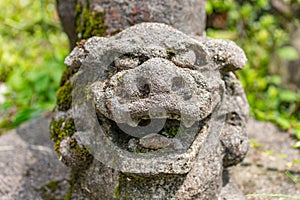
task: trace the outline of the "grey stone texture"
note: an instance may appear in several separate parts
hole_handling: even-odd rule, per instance
[[[205,0],[188,0],[184,1],[178,0],[163,0],[159,1],[155,0],[144,1],[138,0],[139,1],[127,0],[112,0],[93,0],[90,5],[94,11],[105,11],[105,24],[107,24],[107,33],[110,34],[122,30],[139,23],[146,22],[155,22],[164,23],[172,26],[181,31],[191,35],[201,35],[204,33],[206,16],[205,11]]]
[[[33,120],[23,125],[16,130],[12,130],[4,135],[0,136],[0,169],[0,200],[18,200],[45,199],[45,194],[51,194],[49,199],[63,199],[67,192],[69,186],[66,181],[71,179],[69,171],[58,159],[52,147],[52,143],[49,139],[49,128],[50,117]],[[247,124],[247,129],[249,137],[252,141],[247,155],[243,162],[237,166],[223,172],[223,188],[221,192],[222,196],[229,200],[234,199],[239,199],[241,193],[240,188],[244,194],[278,194],[300,197],[300,186],[292,181],[284,172],[289,170],[295,178],[300,178],[300,163],[296,161],[299,160],[299,150],[291,147],[296,142],[287,132],[283,132],[270,123],[257,121],[251,118]],[[277,199],[274,197],[249,197],[245,198],[249,200],[268,199]],[[37,169],[42,169],[37,173],[30,173]],[[44,188],[36,192],[35,188]],[[93,183],[90,187],[95,187],[96,182]],[[76,194],[73,194],[74,200]],[[101,173],[106,174],[103,170]],[[49,158],[49,162],[45,162]]]
[[[158,23],[141,23],[108,38],[92,37],[74,49],[64,62],[71,73],[61,88],[66,87],[66,82],[71,82],[72,105],[57,105],[51,125],[53,138],[58,145],[57,151],[62,161],[77,171],[73,187],[72,198],[77,199],[216,199],[220,198],[243,199],[241,192],[235,192],[236,197],[228,191],[237,189],[231,181],[223,188],[224,168],[237,164],[245,157],[248,149],[248,142],[245,128],[249,108],[242,88],[233,71],[242,68],[246,61],[245,53],[231,41],[215,40],[203,37],[191,37],[167,25]],[[75,129],[71,135],[65,128],[70,121],[74,121]],[[86,151],[77,150],[84,147],[90,152],[92,159],[85,159]],[[82,161],[88,161],[84,167]]]
[[[69,38],[72,48],[76,46],[76,41],[82,39],[82,34],[77,30],[81,29],[80,25],[85,24],[85,29],[96,30],[100,25],[104,28],[102,33],[96,36],[106,36],[115,34],[135,24],[146,22],[156,22],[168,24],[189,35],[203,35],[205,30],[206,13],[205,12],[205,0],[183,0],[185,1],[177,0],[151,0],[147,1],[139,0],[66,0],[68,1],[57,0],[57,8],[63,27]],[[102,23],[100,24],[95,23],[88,17],[84,17],[82,13],[76,13],[76,7],[80,4],[83,8],[87,8],[90,16],[95,15],[99,15],[103,16]]]
[[[49,128],[50,117],[44,117],[25,124],[14,130],[0,137],[0,200],[27,200],[36,199],[34,200],[48,199],[63,200],[69,188],[69,182],[70,170],[59,161],[53,149],[53,143],[49,137]]]

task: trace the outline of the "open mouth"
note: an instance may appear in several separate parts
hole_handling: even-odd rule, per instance
[[[137,125],[139,126],[133,127],[125,123],[117,123],[114,121],[105,117],[105,116],[98,112],[97,111],[98,121],[104,129],[105,135],[115,144],[120,148],[129,152],[141,154],[149,154],[173,152],[174,153],[184,153],[190,147],[197,136],[202,130],[206,123],[210,119],[210,115],[204,119],[200,121],[196,121],[192,126],[188,127],[185,126],[180,119],[180,116],[165,118],[149,118],[149,116],[141,117]]]
[[[113,73],[109,79],[104,81],[97,81],[92,84],[90,89],[94,97],[95,106],[99,123],[103,129],[105,136],[117,146],[126,152],[152,155],[161,153],[172,152],[181,154],[189,149],[210,118],[210,114],[213,108],[212,100],[212,96],[204,77],[200,72],[183,67],[179,67],[169,60],[164,58],[158,58],[154,57],[142,62],[141,59],[134,60],[135,66],[129,67],[118,72]],[[123,65],[128,64],[129,60],[121,60]]]

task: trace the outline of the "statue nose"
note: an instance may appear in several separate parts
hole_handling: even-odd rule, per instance
[[[167,98],[161,98],[164,100],[168,99],[168,95],[169,96],[169,100],[174,99],[175,95],[178,100],[180,100],[185,101],[191,99],[197,90],[195,86],[195,82],[194,81],[189,79],[185,79],[182,75],[181,75],[177,73],[173,74],[169,74],[169,76],[165,76],[164,74],[160,74],[159,76],[147,78],[148,79],[141,77],[136,79],[136,90],[140,99],[151,98],[149,99],[153,99],[159,100],[155,97],[164,96]]]
[[[135,81],[136,86],[140,93],[144,94],[145,97],[151,93],[161,93],[165,92],[170,91],[171,87],[172,79],[174,76],[178,76],[180,72],[176,65],[170,61],[163,58],[152,58],[147,61],[133,70],[132,70],[127,74],[126,78],[128,78],[128,83],[130,84]]]

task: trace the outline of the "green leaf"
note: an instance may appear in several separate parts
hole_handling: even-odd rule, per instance
[[[234,31],[224,31],[220,30],[216,31],[215,30],[213,31],[209,29],[207,31],[207,35],[210,37],[217,38],[215,39],[220,39],[235,40],[237,37],[237,33]]]
[[[259,120],[266,120],[266,113],[261,111],[257,109],[254,111],[255,117]]]
[[[257,36],[256,36],[261,44],[265,44],[268,40],[270,38],[270,34],[266,29],[262,29],[257,32]]]
[[[277,55],[282,59],[284,60],[293,61],[299,59],[299,54],[295,48],[291,46],[284,46],[286,47],[282,47],[276,51]]]
[[[23,90],[26,86],[27,84],[26,80],[23,75],[21,71],[19,70],[15,70],[17,71],[14,71],[8,79],[7,84],[7,86],[11,88],[12,90],[19,91]]]
[[[281,92],[280,90],[279,96],[280,100],[286,102],[293,102],[297,100],[297,93],[294,92],[289,90],[282,90]]]
[[[49,77],[47,76],[41,76],[37,81],[36,79],[35,85],[36,91],[42,93],[42,94],[48,90],[49,84]]]
[[[292,174],[290,171],[286,171],[285,174],[296,184],[300,183],[300,178],[297,178],[293,175]]]
[[[288,195],[280,194],[247,194],[248,197],[277,197],[289,199],[299,200],[299,197],[292,196]]]
[[[291,147],[295,148],[300,149],[300,141],[298,141]],[[300,138],[300,137],[298,138],[299,140]]]
[[[267,79],[267,83],[270,84],[272,84],[278,86],[281,84],[282,80],[281,81],[281,76],[277,75],[272,75],[274,76],[269,76],[265,79]]]
[[[265,9],[269,7],[269,0],[258,0],[257,3],[258,6]]]
[[[253,13],[253,8],[250,3],[245,3],[241,8],[240,10],[241,14],[244,19],[250,20],[252,15],[254,12]]]
[[[291,126],[290,122],[288,122],[290,121],[281,117],[278,117],[273,120],[282,128],[285,129],[289,129]]]
[[[207,1],[205,9],[207,14],[208,15],[212,14],[213,10],[213,6],[211,2],[209,1]]]

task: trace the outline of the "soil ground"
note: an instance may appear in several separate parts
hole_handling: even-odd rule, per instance
[[[287,171],[296,178],[300,178],[300,150],[291,147],[295,143],[295,139],[291,138],[289,134],[280,130],[272,124],[267,122],[261,122],[251,119],[248,121],[248,134],[250,141],[250,149],[244,161],[237,166],[232,168],[231,171],[234,175],[240,189],[246,194],[281,194],[296,197],[293,199],[300,199],[300,181],[297,185],[286,173]],[[286,198],[274,197],[248,197],[248,199],[284,199]]]

